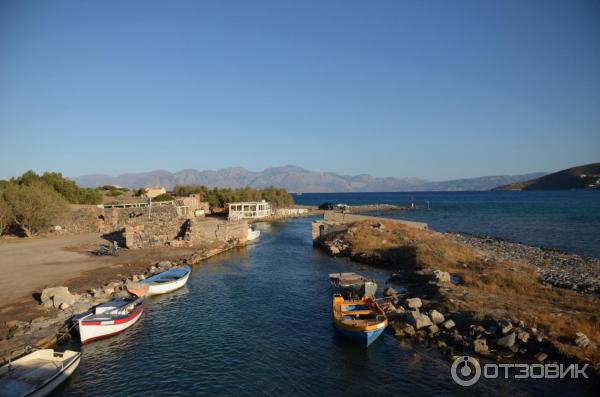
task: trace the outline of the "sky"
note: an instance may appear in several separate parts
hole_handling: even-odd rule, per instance
[[[113,175],[154,170],[211,169],[240,166],[256,171],[273,166],[292,164],[313,170],[400,177],[416,176],[433,180],[557,170],[600,160],[600,2],[575,0],[431,1],[148,1],[0,1],[0,179],[15,176],[27,170],[58,171],[68,176],[102,173]]]

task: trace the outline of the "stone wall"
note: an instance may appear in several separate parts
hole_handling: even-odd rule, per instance
[[[327,221],[342,223],[347,224],[367,220],[389,221],[403,224],[413,228],[422,229],[428,229],[428,224],[423,222],[408,221],[404,220],[388,218],[370,216],[362,215],[358,215],[333,211],[324,211],[324,220]]]
[[[314,221],[312,224],[312,236],[313,244],[317,245],[321,243],[325,238],[331,234],[346,230],[349,224],[355,222],[368,220],[385,221],[389,221],[403,224],[412,227],[420,229],[427,229],[428,225],[425,223],[378,217],[359,215],[330,211],[325,211],[324,216],[324,220],[320,221]]]
[[[248,222],[244,220],[235,222],[227,222],[215,219],[205,218],[190,219],[184,239],[190,247],[196,245],[203,243],[226,242],[236,241],[241,244],[245,244],[247,239]]]
[[[124,214],[120,213],[116,226],[124,225],[124,234],[126,248],[133,249],[162,246],[167,245],[171,242],[179,238],[183,239],[189,221],[185,218],[179,217],[175,206],[171,206],[160,207],[152,208],[149,215],[147,208],[127,209],[128,213]],[[123,212],[123,208],[116,211]]]

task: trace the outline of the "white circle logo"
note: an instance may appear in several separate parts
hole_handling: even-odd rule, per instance
[[[451,367],[451,374],[453,379],[456,384],[463,386],[470,386],[474,384],[478,381],[481,376],[481,368],[478,361],[474,358],[469,356],[461,356],[456,359],[453,363]]]

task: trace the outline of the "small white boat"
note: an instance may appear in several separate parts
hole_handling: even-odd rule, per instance
[[[78,316],[73,319],[80,335],[80,339],[83,344],[96,340],[108,337],[116,334],[122,332],[136,323],[143,313],[144,307],[144,302],[142,298],[136,299],[114,299],[96,307],[91,311]]]
[[[134,283],[130,283],[127,287],[128,291],[131,293],[141,297],[168,293],[183,287],[188,281],[191,270],[190,266],[182,266],[184,267],[173,268],[150,277],[140,282]]]
[[[260,235],[260,230],[255,230],[254,226],[252,225],[248,226],[247,241],[250,241],[258,239]]]
[[[47,396],[71,375],[79,365],[81,357],[81,352],[67,350],[63,352],[57,352],[52,349],[41,349],[33,352],[5,365],[0,368],[0,397],[38,397]]]

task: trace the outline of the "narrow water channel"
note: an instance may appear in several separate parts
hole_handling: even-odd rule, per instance
[[[438,395],[581,395],[586,392],[575,385],[557,381],[484,381],[466,389],[454,384],[450,376],[450,364],[437,350],[399,340],[387,333],[367,349],[354,345],[335,333],[330,320],[331,293],[328,288],[328,272],[356,271],[384,281],[386,274],[342,259],[333,259],[312,248],[310,237],[310,218],[285,222],[257,225],[263,234],[256,244],[217,257],[195,266],[187,286],[172,294],[149,299],[142,321],[123,334],[84,346],[81,366],[71,379],[55,393],[59,396],[146,396],[239,395],[401,395],[405,396]]]

